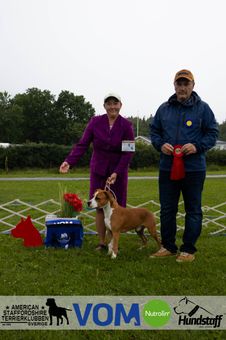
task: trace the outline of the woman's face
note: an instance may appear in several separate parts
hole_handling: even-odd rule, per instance
[[[112,98],[110,98],[106,100],[104,104],[104,107],[109,117],[109,118],[113,118],[113,119],[117,117],[120,111],[122,104],[121,102],[116,99]]]

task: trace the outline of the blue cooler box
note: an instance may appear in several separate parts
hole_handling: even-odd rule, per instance
[[[46,223],[46,229],[45,246],[48,247],[63,248],[67,249],[73,247],[81,247],[83,240],[83,228],[82,224],[80,220],[75,218],[58,218],[50,220],[46,220],[45,225]]]

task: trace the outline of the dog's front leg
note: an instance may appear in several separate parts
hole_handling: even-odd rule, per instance
[[[106,238],[108,245],[108,255],[111,255],[112,254],[113,242],[112,234],[111,230],[107,228],[106,234]]]
[[[108,244],[108,255],[112,255],[113,249],[113,237],[110,242]]]
[[[50,320],[50,324],[48,325],[52,325],[52,314],[49,314]]]
[[[112,249],[111,258],[114,259],[117,257],[118,249],[119,235],[121,234],[118,232],[113,232],[113,244]]]

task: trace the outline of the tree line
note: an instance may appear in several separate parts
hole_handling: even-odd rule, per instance
[[[139,135],[147,137],[150,135],[149,130],[150,123],[153,118],[152,114],[148,119],[142,118],[130,117],[128,118],[133,124],[135,135]],[[224,141],[226,141],[226,119],[223,123],[219,124],[218,123],[219,133],[218,139]]]
[[[47,90],[43,91],[37,88],[30,88],[25,93],[17,94],[12,98],[7,92],[0,92],[0,142],[7,142],[17,144],[21,144],[29,142],[34,142],[53,143],[65,145],[70,145],[77,141],[80,137],[88,121],[96,113],[91,104],[85,100],[84,96],[78,96],[68,91],[62,91],[57,98]]]
[[[0,169],[5,170],[6,174],[10,169],[40,168],[45,169],[49,169],[53,168],[58,170],[61,163],[69,152],[72,146],[66,145],[35,143],[27,143],[19,146],[13,145],[7,148],[0,148]],[[160,153],[156,151],[152,145],[147,145],[140,142],[136,142],[136,151],[133,156],[130,166],[131,169],[148,168],[152,167],[158,169],[159,164]],[[218,170],[222,166],[226,166],[226,150],[213,150],[213,149],[207,152],[207,164],[208,166],[212,165],[212,170]],[[92,152],[92,145],[79,161],[76,167],[89,167],[90,159]]]
[[[65,90],[60,93],[57,98],[48,90],[41,90],[37,88],[28,88],[25,93],[17,94],[13,97],[6,92],[0,92],[0,142],[7,142],[12,144],[39,143],[70,145],[77,142],[81,136],[89,120],[95,114],[95,110],[91,104],[81,95],[78,96],[71,92]],[[135,135],[140,135],[149,137],[149,125],[153,115],[148,118],[127,117],[133,124]],[[226,141],[226,120],[221,124],[219,124],[219,139]]]

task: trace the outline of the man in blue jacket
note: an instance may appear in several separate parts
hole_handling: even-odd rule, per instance
[[[192,262],[195,258],[194,254],[196,250],[195,244],[201,232],[202,224],[202,216],[201,203],[202,193],[206,172],[206,166],[205,153],[215,145],[218,133],[217,124],[213,113],[207,103],[203,102],[199,96],[193,90],[195,84],[193,74],[188,70],[184,69],[176,73],[174,80],[175,94],[170,97],[168,101],[162,104],[157,111],[153,121],[150,126],[152,144],[160,153],[159,190],[161,209],[160,215],[162,246],[155,254],[151,255],[152,258],[161,258],[176,255],[176,262]],[[185,226],[183,236],[183,242],[180,248],[180,252],[177,256],[176,233],[177,229],[176,220],[179,198],[182,191],[185,209]]]

